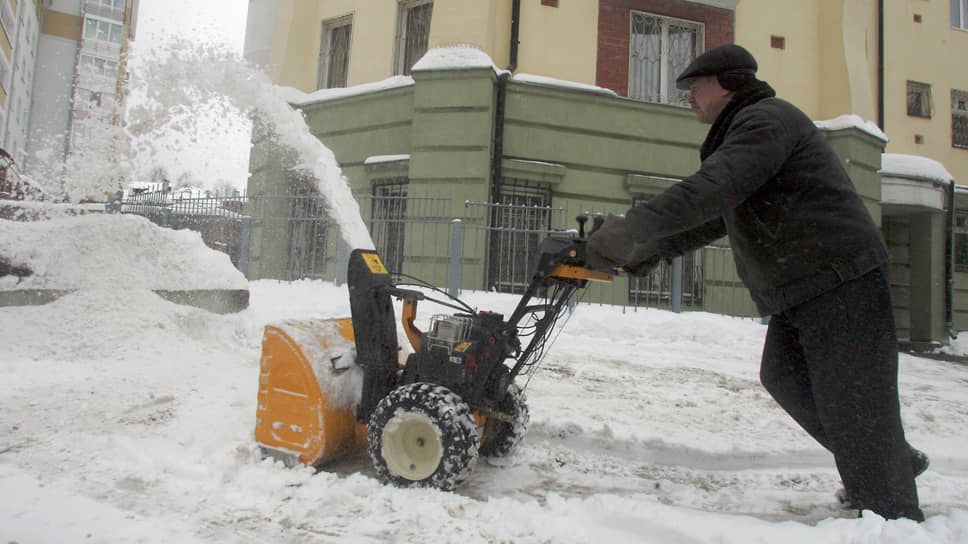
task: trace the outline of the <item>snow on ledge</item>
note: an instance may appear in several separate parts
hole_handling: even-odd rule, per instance
[[[840,130],[850,128],[857,128],[885,142],[889,141],[887,135],[874,123],[870,121],[866,121],[856,114],[851,114],[847,115],[842,115],[832,120],[816,121],[815,125],[822,130]]]
[[[472,45],[460,45],[456,46],[431,48],[411,69],[411,73],[424,71],[447,70],[460,70],[486,68],[491,68],[497,75],[506,72],[495,65],[489,55]]]
[[[410,159],[410,154],[398,154],[396,155],[376,155],[367,157],[364,161],[364,165],[369,165],[402,161],[406,161]]]
[[[921,156],[884,153],[882,157],[882,166],[878,173],[883,177],[896,177],[929,180],[946,184],[951,182],[954,178],[940,162]]]
[[[513,76],[514,81],[522,83],[548,87],[556,87],[570,89],[588,93],[599,94],[614,97],[619,96],[614,91],[597,86],[543,76],[524,73],[520,73]]]
[[[414,85],[413,77],[397,75],[380,81],[353,86],[318,90],[311,93],[307,93],[292,87],[279,86],[275,87],[278,93],[286,102],[295,106],[303,106],[315,103],[361,95]]]

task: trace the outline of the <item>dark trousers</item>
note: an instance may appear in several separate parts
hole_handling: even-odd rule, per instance
[[[883,270],[878,269],[842,285],[818,297],[771,317],[761,362],[761,381],[772,396],[804,429],[833,454],[846,491],[855,507],[873,511],[888,519],[904,517],[922,521],[912,467],[910,447],[906,442],[901,422],[897,383],[898,361],[896,333],[888,287]]]

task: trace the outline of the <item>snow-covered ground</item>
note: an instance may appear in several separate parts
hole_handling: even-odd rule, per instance
[[[933,465],[918,481],[927,522],[889,521],[839,508],[833,495],[840,485],[831,457],[793,424],[758,384],[758,358],[766,327],[757,322],[711,315],[579,305],[527,387],[532,428],[510,457],[481,462],[469,480],[455,492],[398,489],[378,484],[363,452],[330,464],[322,473],[261,459],[253,437],[262,329],[266,323],[285,318],[347,316],[350,311],[345,287],[321,282],[250,282],[250,308],[238,314],[220,315],[168,302],[150,292],[150,282],[73,282],[79,290],[44,306],[0,308],[0,542],[37,543],[222,542],[474,542],[819,543],[968,543],[968,366],[902,355],[900,388],[908,440],[931,455]],[[203,256],[200,238],[180,233],[177,244],[151,242],[172,234],[129,217],[105,216],[55,219],[66,224],[18,224],[0,220],[4,254],[25,261],[43,258],[10,240],[31,240],[57,226],[57,252],[76,245],[103,268],[83,273],[126,278],[139,267],[189,288],[198,271],[184,269],[184,254]],[[155,251],[122,252],[108,234],[90,240],[82,233],[94,224],[97,232],[132,231]],[[474,292],[462,297],[474,307],[508,313],[516,297]],[[238,280],[213,255],[205,255],[205,270],[232,286]],[[45,275],[75,277],[70,260],[43,259]],[[422,302],[421,320],[441,309]]]

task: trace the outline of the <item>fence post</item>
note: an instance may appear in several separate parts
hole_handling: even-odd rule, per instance
[[[336,268],[334,277],[336,285],[342,285],[346,283],[349,248],[348,244],[340,237],[336,244],[336,261],[335,266]]]
[[[672,260],[671,297],[671,310],[676,313],[681,313],[682,309],[682,294],[683,272],[683,259],[680,255]]]
[[[462,221],[456,217],[452,222],[449,274],[449,280],[448,293],[453,297],[457,297],[459,293],[460,273],[460,265],[462,254]]]
[[[251,233],[252,225],[252,218],[248,216],[244,216],[241,221],[240,245],[239,250],[238,267],[246,279],[249,279],[249,262]]]
[[[166,207],[162,209],[163,217],[163,222],[162,227],[166,228],[170,227],[171,209]]]

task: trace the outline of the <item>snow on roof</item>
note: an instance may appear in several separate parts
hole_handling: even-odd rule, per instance
[[[612,90],[592,85],[585,84],[543,76],[524,73],[514,75],[512,79],[517,82],[540,86],[565,88],[579,91],[615,97],[619,96]]]
[[[361,95],[413,85],[414,81],[412,77],[398,75],[380,81],[347,87],[323,89],[308,93],[292,87],[276,86],[276,90],[285,101],[296,106],[302,106],[325,101]]]
[[[474,46],[466,45],[432,48],[411,68],[411,72],[415,72],[435,70],[458,70],[484,68],[490,68],[499,74],[506,71],[498,68],[487,54]]]
[[[232,265],[229,256],[205,246],[199,232],[162,228],[139,216],[123,214],[93,214],[78,217],[27,222],[0,221],[0,254],[8,264],[29,269],[34,273],[21,279],[14,275],[0,276],[0,289],[72,289],[119,290],[142,289],[182,290],[205,289],[247,289],[248,283],[242,274]]]
[[[843,115],[831,120],[816,121],[815,125],[822,130],[840,130],[850,128],[857,128],[885,142],[889,141],[887,135],[874,123],[870,121],[866,121],[856,114],[851,114],[847,115]]]
[[[894,154],[884,153],[882,157],[882,167],[879,172],[882,176],[910,178],[937,181],[943,183],[950,183],[954,178],[941,163],[927,157],[901,154]]]

